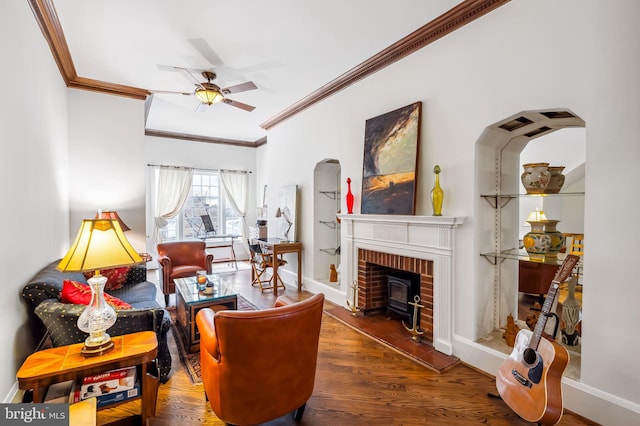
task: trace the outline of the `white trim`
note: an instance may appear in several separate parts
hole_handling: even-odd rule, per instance
[[[640,415],[640,405],[605,392],[569,378],[563,377],[562,384],[564,407],[573,412],[601,424],[614,425],[621,425],[636,424]],[[458,335],[454,335],[454,354],[462,360],[465,364],[483,371],[489,375],[495,377],[495,373],[507,355]]]
[[[433,342],[435,349],[448,355],[453,353],[452,339],[453,335],[453,302],[455,229],[464,222],[464,217],[434,216],[375,215],[341,214],[340,218],[342,223],[343,270],[341,280],[341,288],[346,297],[348,284],[357,279],[358,257],[358,250],[363,249],[432,261],[434,265],[433,290],[434,303],[433,312]]]

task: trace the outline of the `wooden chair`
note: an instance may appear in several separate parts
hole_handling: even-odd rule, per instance
[[[584,253],[584,234],[568,233],[564,233],[565,238],[571,238],[571,242],[568,248],[569,254],[580,256],[582,257]],[[578,280],[578,284],[582,285],[581,276],[581,267],[576,267],[576,275]]]
[[[570,248],[570,254],[576,255],[579,256],[583,256],[584,252],[584,234],[571,234],[572,240]]]
[[[248,244],[250,252],[250,261],[252,268],[252,286],[258,285],[262,292],[273,289],[274,282],[280,288],[284,289],[286,288],[282,280],[279,276],[274,276],[273,272],[269,277],[266,273],[269,268],[273,269],[273,255],[263,252],[259,244],[252,244],[249,240]],[[286,265],[288,263],[281,257],[277,257],[278,267]]]

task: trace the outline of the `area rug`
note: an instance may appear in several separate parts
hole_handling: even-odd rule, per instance
[[[190,353],[185,349],[181,328],[177,327],[175,315],[175,307],[171,307],[167,308],[171,316],[172,321],[171,330],[175,340],[180,359],[188,374],[193,384],[198,384],[202,383],[200,364],[200,352]],[[237,300],[238,304],[237,309],[243,311],[258,310],[258,308],[239,294]]]

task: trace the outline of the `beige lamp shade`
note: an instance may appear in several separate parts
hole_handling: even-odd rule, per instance
[[[528,216],[526,220],[527,222],[530,221],[542,221],[547,220],[546,216],[543,210],[540,210],[536,209],[535,211],[531,211]]]
[[[118,221],[114,219],[84,219],[75,240],[68,252],[58,265],[57,268],[62,271],[96,271],[101,269],[112,268],[131,265],[142,262],[141,258],[128,241]]]

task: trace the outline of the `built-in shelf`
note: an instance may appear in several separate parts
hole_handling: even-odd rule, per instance
[[[319,193],[333,200],[336,200],[340,193],[338,193],[340,192],[335,190],[333,191],[319,191]]]
[[[584,196],[586,192],[571,192],[569,193],[543,194],[530,194],[524,193],[520,194],[486,194],[480,195],[494,208],[498,208],[498,204],[500,208],[507,206],[508,202],[515,198],[534,197],[548,197],[555,198],[553,197],[576,196]]]
[[[340,254],[339,249],[340,248],[320,248],[319,250],[322,252],[332,255],[336,255]]]
[[[319,222],[324,225],[331,229],[336,229],[336,228],[338,225],[339,224],[335,221],[326,221],[320,220]]]
[[[555,258],[546,257],[543,261],[532,258],[527,254],[526,250],[514,248],[497,253],[493,252],[481,253],[481,256],[488,260],[491,264],[496,265],[499,261],[501,262],[508,259],[513,260],[520,260],[555,265],[560,266],[563,262],[565,257],[565,253],[561,253]],[[582,260],[581,258],[575,268],[582,268]]]

